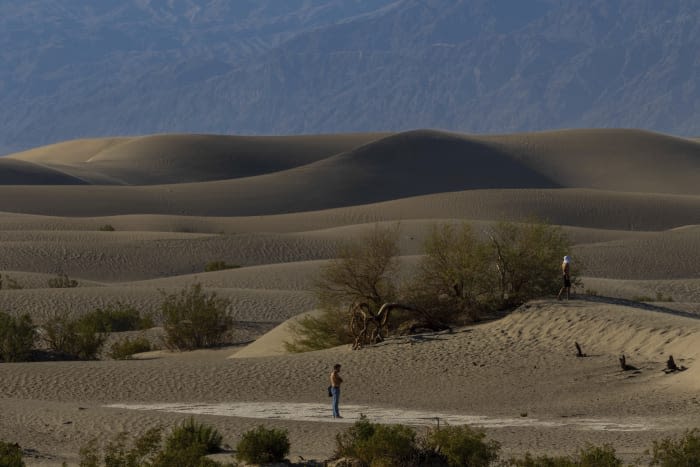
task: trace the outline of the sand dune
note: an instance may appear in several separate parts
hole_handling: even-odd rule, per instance
[[[258,137],[199,135],[158,135],[139,137],[97,140],[81,140],[53,145],[7,156],[13,159],[41,163],[49,167],[60,167],[67,173],[78,174],[96,184],[117,184],[136,185],[176,183],[244,177],[279,171],[306,164],[368,143],[383,136],[382,134],[348,134],[344,135],[293,136],[285,137]]]
[[[326,459],[333,450],[334,434],[348,427],[327,417],[326,377],[331,364],[342,361],[346,380],[343,399],[349,418],[363,411],[382,421],[401,421],[423,426],[426,414],[437,414],[453,423],[484,424],[490,437],[502,441],[504,454],[571,453],[585,442],[614,444],[626,460],[633,461],[658,438],[677,434],[698,424],[700,303],[700,142],[636,130],[581,130],[486,136],[421,130],[402,133],[273,137],[166,135],[73,141],[31,150],[0,159],[0,311],[30,314],[38,324],[57,313],[81,314],[120,303],[157,315],[165,293],[177,293],[195,283],[230,300],[235,326],[229,347],[182,353],[158,350],[131,361],[0,363],[0,438],[33,450],[28,465],[76,464],[78,449],[97,433],[105,441],[124,429],[136,435],[157,424],[172,426],[190,413],[218,428],[232,446],[243,432],[262,423],[289,429],[293,456]],[[480,236],[500,220],[526,221],[536,217],[562,227],[572,241],[573,269],[583,279],[572,301],[538,300],[497,320],[447,332],[394,338],[357,352],[341,347],[291,356],[284,348],[290,324],[319,306],[311,291],[322,267],[335,257],[339,245],[383,225],[399,225],[399,280],[409,277],[421,258],[425,238],[434,223],[469,223]],[[52,289],[47,282],[61,271],[80,282],[77,288]],[[662,372],[669,354],[690,369],[673,375]],[[204,268],[214,260],[241,267],[205,273]],[[622,372],[617,359],[622,352],[639,372]],[[157,326],[144,334],[159,344],[164,331]],[[588,357],[576,358],[572,342],[581,343]],[[110,342],[142,332],[110,335]]]

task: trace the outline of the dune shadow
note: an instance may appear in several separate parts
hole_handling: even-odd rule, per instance
[[[695,319],[700,319],[700,317],[696,314],[683,311],[672,308],[631,300],[621,298],[596,295],[597,296],[583,295],[577,295],[574,300],[589,302],[610,304],[615,305],[621,305],[633,308],[670,314]]]

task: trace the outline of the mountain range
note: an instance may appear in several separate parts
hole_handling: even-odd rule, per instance
[[[101,2],[44,0],[6,0],[0,4],[0,154],[76,138],[139,135],[176,132],[250,135],[398,131],[424,127],[471,133],[507,133],[567,128],[641,128],[683,136],[700,135],[700,90],[698,84],[700,61],[700,9],[697,0],[530,0],[247,0],[228,2],[217,0],[106,0]]]

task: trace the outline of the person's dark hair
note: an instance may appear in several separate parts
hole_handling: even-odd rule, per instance
[[[341,365],[339,364],[335,364],[333,367],[334,370],[339,370],[341,367]]]

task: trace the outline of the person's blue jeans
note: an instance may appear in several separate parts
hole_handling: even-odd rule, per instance
[[[333,417],[340,417],[339,410],[340,388],[341,387],[333,387],[331,388],[332,398],[332,405]]]

